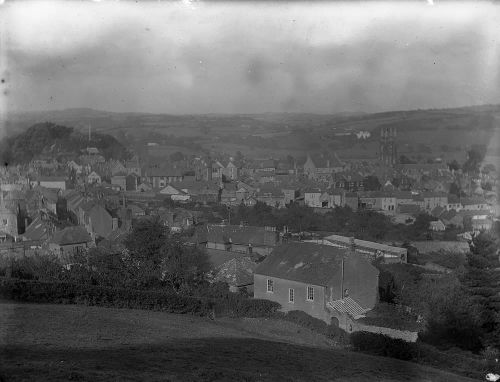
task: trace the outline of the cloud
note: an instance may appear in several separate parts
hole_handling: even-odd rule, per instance
[[[195,8],[179,3],[73,3],[57,2],[41,3],[20,2],[9,4],[4,17],[8,31],[6,57],[10,76],[8,108],[13,109],[58,109],[68,107],[90,107],[119,111],[142,111],[175,113],[292,111],[305,112],[369,111],[462,105],[472,103],[497,102],[500,96],[498,71],[500,67],[499,30],[499,7],[488,3],[434,4],[406,3],[402,5],[380,3],[352,4],[319,2],[309,6],[302,3],[280,3],[252,5],[247,3],[196,3]]]

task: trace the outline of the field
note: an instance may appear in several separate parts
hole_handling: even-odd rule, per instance
[[[256,158],[274,156],[285,157],[289,154],[298,157],[320,150],[335,151],[341,158],[377,158],[379,129],[383,126],[394,126],[397,130],[398,152],[418,160],[434,159],[439,156],[445,161],[457,160],[463,163],[467,148],[475,144],[488,146],[488,155],[495,162],[500,154],[499,144],[493,144],[500,130],[500,105],[451,109],[399,111],[371,114],[339,114],[325,115],[303,114],[277,114],[229,115],[223,114],[177,115],[134,113],[116,113],[87,109],[70,109],[59,111],[13,114],[9,115],[6,124],[8,134],[20,133],[33,124],[42,121],[50,121],[72,127],[85,133],[91,124],[93,130],[114,135],[132,146],[140,142],[170,140],[172,136],[184,139],[187,143],[183,144],[180,151],[190,154],[195,144],[208,151],[223,152],[233,155],[239,150],[246,156]],[[353,141],[336,135],[343,132],[371,131],[372,135],[368,140]]]
[[[284,381],[467,381],[468,379],[434,369],[387,358],[379,358],[343,350],[323,337],[287,322],[262,319],[217,319],[212,321],[205,318],[145,311],[77,306],[15,303],[4,301],[0,303],[0,381],[65,381],[69,380],[86,381]]]

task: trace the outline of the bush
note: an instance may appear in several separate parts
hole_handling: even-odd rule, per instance
[[[395,358],[405,360],[410,360],[418,356],[418,349],[416,343],[410,343],[400,339],[394,339],[381,334],[366,332],[353,332],[350,336],[352,346],[355,350],[375,355]]]

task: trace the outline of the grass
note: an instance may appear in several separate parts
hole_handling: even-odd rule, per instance
[[[34,380],[39,381],[143,381],[343,381],[464,381],[468,379],[435,369],[393,359],[373,357],[340,349],[323,337],[288,322],[263,319],[223,319],[212,321],[204,318],[147,311],[111,309],[94,307],[14,303],[5,301],[0,303],[0,375],[6,381]]]

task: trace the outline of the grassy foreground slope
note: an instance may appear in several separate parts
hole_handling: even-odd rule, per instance
[[[264,319],[218,319],[214,321],[205,318],[146,311],[76,306],[23,304],[3,301],[0,305],[0,376],[6,381],[34,380],[39,381],[226,381],[462,381],[469,380],[452,374],[406,362],[354,353],[337,348],[323,337],[291,323]]]

